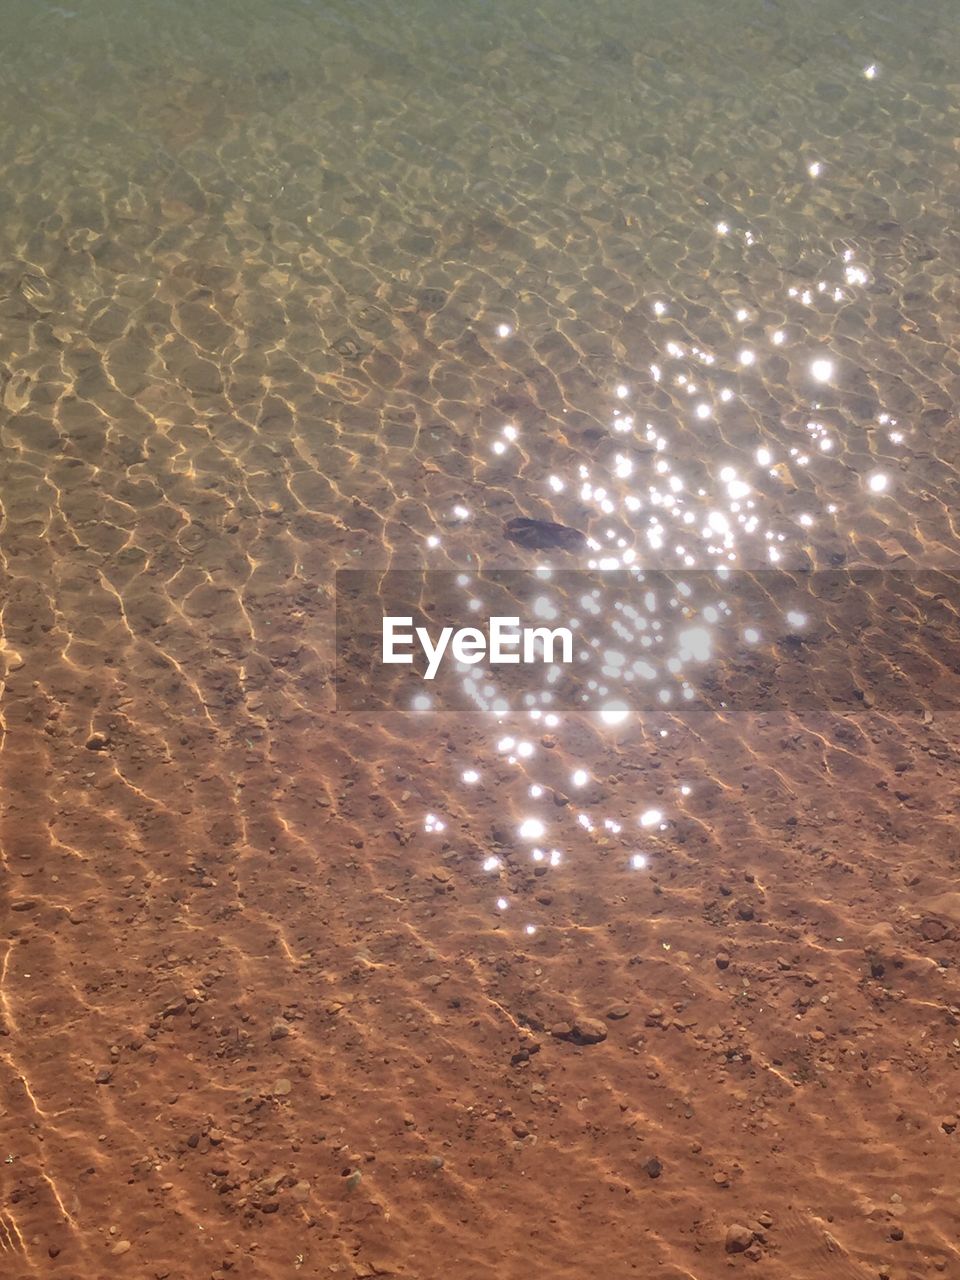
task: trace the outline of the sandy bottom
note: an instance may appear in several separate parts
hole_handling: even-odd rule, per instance
[[[6,884],[0,992],[0,1275],[27,1278],[403,1277],[407,1280],[711,1280],[722,1275],[909,1280],[960,1270],[956,1172],[960,1046],[957,735],[960,243],[960,49],[953,5],[930,0],[901,15],[835,3],[444,3],[233,4],[217,18],[206,6],[15,2],[0,92],[0,836]],[[688,702],[653,619],[633,619],[666,696],[615,725],[569,705],[502,716],[335,708],[334,569],[563,567],[898,570],[831,603],[831,618],[764,624]],[[590,539],[545,556],[504,536],[506,521],[554,520]]]

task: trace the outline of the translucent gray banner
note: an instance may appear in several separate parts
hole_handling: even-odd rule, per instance
[[[447,711],[507,715],[532,708],[597,710],[612,719],[627,712],[705,708],[727,714],[815,706],[851,713],[871,708],[919,712],[933,699],[942,713],[960,708],[960,575],[931,571],[530,571],[509,570],[481,572],[345,570],[337,573],[337,705],[340,710]]]

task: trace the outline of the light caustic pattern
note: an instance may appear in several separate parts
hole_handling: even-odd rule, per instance
[[[956,1266],[956,1211],[946,1194],[956,1124],[956,751],[941,701],[952,686],[949,598],[920,616],[887,596],[853,593],[848,633],[867,638],[900,624],[899,649],[862,644],[833,666],[829,701],[777,700],[764,665],[801,642],[816,664],[822,625],[802,595],[762,622],[740,619],[720,574],[806,568],[954,569],[957,552],[958,37],[953,6],[931,0],[901,15],[831,3],[419,3],[149,7],[13,4],[0,87],[0,624],[2,851],[12,906],[0,974],[3,1135],[0,1270],[18,1276],[186,1275],[557,1277],[720,1274],[728,1224],[745,1222],[769,1280],[823,1272],[927,1274]],[[577,614],[598,671],[583,707],[534,700],[505,714],[493,689],[473,716],[333,714],[333,570],[413,567],[461,572],[467,607],[486,568],[669,572],[693,592],[585,596]],[[587,538],[579,552],[529,552],[504,537],[516,517],[555,521]],[[726,653],[734,715],[715,698],[700,720],[683,715],[714,654]],[[616,701],[628,674],[665,699],[643,715]]]

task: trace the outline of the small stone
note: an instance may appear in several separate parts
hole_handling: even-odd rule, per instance
[[[604,1023],[600,1020],[588,1018],[576,1018],[573,1024],[571,1038],[575,1043],[583,1045],[590,1045],[599,1043],[605,1040],[607,1036],[607,1029]]]
[[[279,1020],[272,1025],[270,1032],[270,1039],[274,1041],[290,1036],[290,1027],[284,1022]]]
[[[718,969],[725,970],[730,966],[730,956],[726,953],[721,951],[716,955],[715,962]]]
[[[754,1242],[754,1232],[749,1228],[741,1224],[735,1223],[728,1227],[725,1239],[725,1249],[727,1253],[745,1253]]]
[[[890,1238],[894,1241],[902,1241],[904,1238],[904,1232],[902,1228],[897,1225],[890,1230]]]
[[[609,1008],[606,1015],[609,1020],[621,1020],[627,1017],[630,1012],[630,1006],[625,1004],[615,1004]]]
[[[91,751],[100,752],[106,750],[110,743],[110,739],[106,734],[99,732],[95,732],[88,737],[85,744],[86,749]]]
[[[286,1078],[280,1078],[274,1083],[272,1091],[275,1096],[286,1096],[290,1094],[292,1090],[292,1085],[290,1080]]]
[[[716,1185],[722,1187],[729,1187],[730,1183],[729,1175],[723,1171],[719,1171],[713,1175],[713,1180]]]
[[[747,902],[739,902],[736,908],[739,919],[743,921],[751,921],[755,918],[755,914],[753,906]]]
[[[114,1256],[120,1256],[128,1252],[133,1247],[130,1241],[124,1239],[119,1241],[112,1247],[111,1252]]]
[[[113,1072],[111,1068],[107,1067],[103,1067],[98,1070],[95,1076],[95,1083],[99,1085],[109,1084],[113,1076]]]
[[[956,1130],[958,1122],[958,1118],[955,1116],[948,1116],[941,1120],[941,1127],[945,1133],[950,1134]]]
[[[659,1178],[663,1170],[662,1162],[657,1157],[653,1157],[645,1163],[644,1168],[650,1178],[655,1179]]]
[[[551,1027],[551,1033],[555,1038],[569,1041],[580,1046],[599,1043],[607,1038],[607,1027],[601,1020],[581,1017],[576,1019],[571,1023],[558,1023]]]

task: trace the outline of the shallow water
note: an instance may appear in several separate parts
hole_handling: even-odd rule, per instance
[[[917,1277],[955,1271],[958,1014],[956,665],[960,207],[960,35],[955,6],[752,3],[293,3],[6,4],[0,73],[0,779],[9,918],[2,970],[2,1273],[16,1277],[215,1276],[711,1277],[758,1262],[764,1276]],[[721,565],[776,605],[763,619],[716,617],[720,672],[664,658],[666,594],[629,635],[661,658],[643,705],[609,715],[613,661],[585,704],[540,702],[514,714],[364,708],[346,698],[334,646],[334,571],[408,568],[476,573],[543,566],[592,575],[640,567],[693,578]],[[545,552],[506,536],[516,519],[554,521],[588,540]],[[612,598],[588,625],[598,653],[626,638]],[[795,573],[813,568],[835,575],[811,603]],[[745,1227],[750,1258],[726,1250],[730,1225]]]

